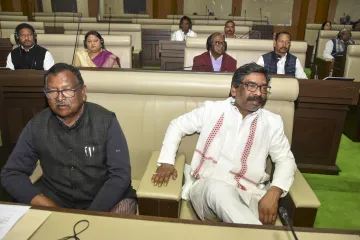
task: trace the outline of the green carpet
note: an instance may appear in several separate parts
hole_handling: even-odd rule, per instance
[[[343,135],[341,141],[336,163],[341,170],[340,175],[336,176],[313,174],[304,174],[304,176],[319,199],[321,203],[321,206],[318,211],[314,228],[326,228],[347,229],[360,230],[360,143],[353,142]]]

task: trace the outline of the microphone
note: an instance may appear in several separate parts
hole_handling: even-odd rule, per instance
[[[314,65],[315,68],[314,79],[318,80],[318,66],[316,65]]]
[[[261,24],[262,26],[262,8],[260,8],[260,12]]]
[[[55,10],[54,13],[54,30],[56,34],[56,10],[54,9]]]
[[[234,20],[234,19],[236,11],[236,5],[234,6],[233,15],[233,22]]]
[[[105,15],[104,19],[106,19],[107,15],[106,12],[107,14],[107,4],[105,4]]]
[[[79,29],[82,16],[82,13],[80,13],[80,15],[78,17],[78,25],[77,29],[76,38],[74,46],[74,49],[72,61],[72,65],[74,65],[74,62],[75,54],[78,42],[79,33]]]
[[[108,31],[108,35],[110,35],[110,31],[111,17],[111,7],[109,7],[109,22]]]
[[[201,64],[203,65],[198,65],[188,66],[180,68],[177,68],[171,69],[168,71],[182,70],[187,68],[200,67],[207,66],[211,66],[213,65],[205,64]]]
[[[207,13],[207,25],[209,25],[209,10],[207,6],[206,5]]]
[[[245,24],[246,22],[246,8],[244,11],[245,19]]]
[[[72,6],[73,12],[72,10],[73,14],[73,23],[76,21],[74,20],[75,14],[75,6],[74,5]]]
[[[293,235],[295,240],[299,240],[298,239],[296,235],[292,225],[289,220],[287,210],[282,206],[281,206],[278,211],[279,211],[280,216],[286,221],[289,226],[291,231]]]

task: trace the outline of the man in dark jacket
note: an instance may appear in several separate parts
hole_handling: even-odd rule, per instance
[[[131,176],[129,154],[126,140],[115,114],[96,104],[85,101],[86,95],[86,87],[78,69],[63,63],[57,63],[45,75],[45,85],[44,92],[48,100],[49,107],[33,118],[26,126],[22,132],[14,149],[1,173],[1,182],[3,186],[12,196],[16,201],[27,204],[78,209],[84,209],[96,211],[111,211],[124,214],[136,214],[136,194],[131,185]],[[29,177],[33,172],[39,159],[43,174],[39,181],[32,184]]]

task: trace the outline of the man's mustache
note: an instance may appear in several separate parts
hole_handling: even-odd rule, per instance
[[[67,106],[71,107],[71,103],[69,102],[55,102],[55,106]]]
[[[252,96],[254,97],[250,96],[247,98],[247,101],[257,101],[261,103],[264,102],[264,98],[263,98],[260,96]]]

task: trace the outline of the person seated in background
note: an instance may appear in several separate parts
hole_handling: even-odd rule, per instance
[[[131,171],[129,153],[126,140],[115,114],[96,104],[85,101],[86,95],[86,86],[79,70],[73,66],[62,63],[57,63],[45,74],[44,81],[45,85],[44,91],[49,107],[44,110],[29,121],[23,130],[12,153],[1,172],[1,182],[5,190],[17,201],[25,204],[87,210],[108,212],[109,211],[124,214],[135,214],[137,207],[136,193],[131,186]],[[29,177],[33,172],[39,159],[44,175],[33,185]]]
[[[100,34],[96,31],[93,30],[88,32],[85,36],[84,43],[84,49],[76,51],[75,56],[74,62],[74,66],[79,67],[92,67],[113,68],[119,68],[121,67],[120,63],[120,59],[110,51],[106,50],[104,40]]]
[[[202,54],[198,56],[194,57],[192,71],[218,72],[236,72],[236,67],[237,61],[229,55],[225,53],[227,49],[227,44],[224,37],[221,33],[212,33],[208,38],[206,43],[206,47],[207,51]]]
[[[229,223],[254,224],[274,224],[277,217],[278,200],[287,194],[294,180],[296,169],[295,159],[290,149],[290,145],[284,133],[284,124],[280,116],[262,108],[266,103],[270,77],[266,69],[254,63],[249,63],[238,68],[232,77],[230,97],[222,101],[206,101],[202,106],[171,121],[166,133],[158,161],[158,167],[151,180],[154,185],[160,187],[167,186],[169,179],[176,179],[178,175],[174,167],[177,150],[182,138],[193,133],[200,133],[190,166],[185,164],[185,182],[182,193],[182,198],[190,201],[201,220],[212,220],[216,218]],[[275,164],[275,170],[271,183],[270,177],[266,172],[266,162],[269,155]]]
[[[355,22],[354,22],[352,26],[352,31],[360,31],[360,20],[359,20]]]
[[[38,45],[37,44],[37,35],[35,29],[30,25],[26,23],[23,23],[18,25],[15,29],[14,38],[16,43],[18,47],[12,50],[9,54],[7,58],[7,62],[6,67],[13,70],[20,69],[48,70],[50,68],[54,65],[54,60],[50,52],[46,49]]]
[[[322,25],[321,30],[331,30],[332,28],[332,23],[329,21],[325,21]]]
[[[290,33],[285,31],[276,33],[275,38],[273,42],[274,51],[267,53],[263,55],[258,59],[257,64],[264,67],[272,74],[282,74],[294,76],[293,77],[306,79],[307,77],[299,60],[296,56],[292,55],[289,51],[291,46],[291,37]]]
[[[227,38],[239,38],[239,37],[235,35],[235,25],[234,21],[230,20],[229,20],[225,23],[224,32],[224,37]]]
[[[176,31],[172,33],[171,38],[172,41],[184,41],[189,37],[195,37],[198,35],[193,31],[192,30],[192,23],[191,19],[187,16],[183,16],[180,20],[179,26],[179,30]]]
[[[334,59],[334,56],[344,54],[344,53],[346,49],[347,45],[355,44],[355,41],[351,40],[351,32],[348,28],[344,28],[339,31],[339,32],[336,39],[332,39],[327,42],[324,49],[323,53],[323,57],[329,59]]]

